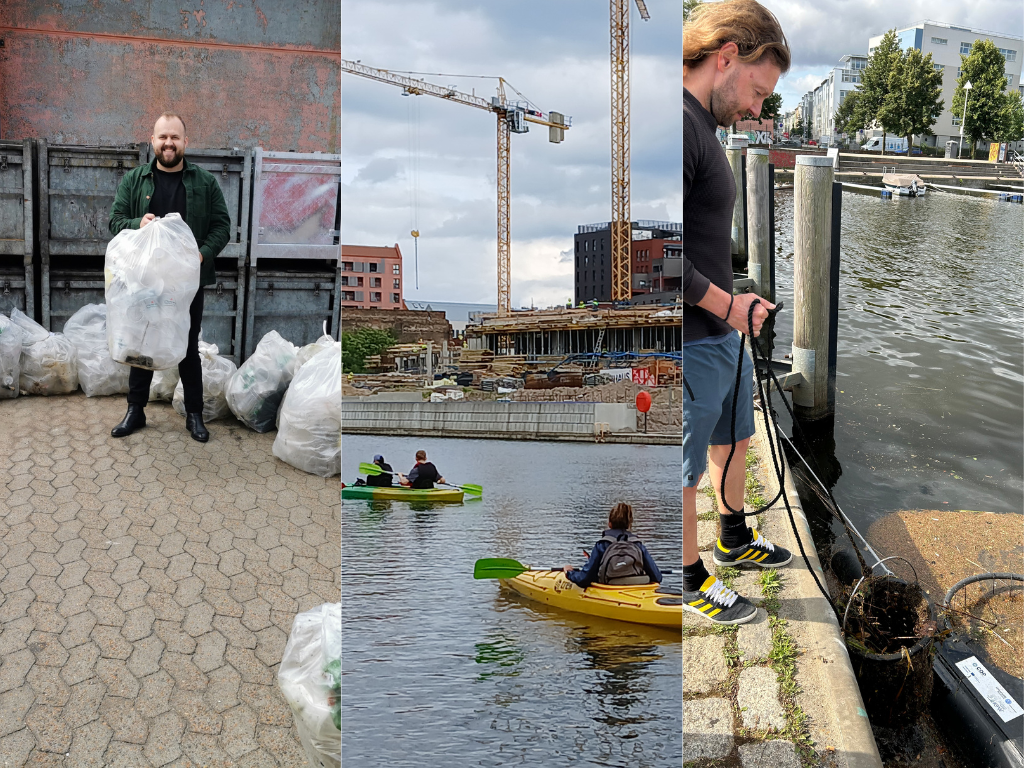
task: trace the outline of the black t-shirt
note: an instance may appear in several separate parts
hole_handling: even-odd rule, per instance
[[[683,252],[684,342],[730,333],[732,329],[725,321],[694,305],[703,298],[712,282],[731,296],[733,279],[731,250],[732,217],[736,191],[736,184],[725,152],[716,136],[716,120],[688,90],[684,89],[684,111],[683,151],[684,165]]]
[[[389,487],[393,485],[392,467],[386,463],[378,465],[384,472],[376,475],[367,475],[366,485],[376,487]]]
[[[154,171],[154,179],[155,187],[148,211],[158,217],[162,217],[170,213],[177,213],[186,219],[186,192],[183,182],[183,170],[175,172],[161,171],[158,166]]]

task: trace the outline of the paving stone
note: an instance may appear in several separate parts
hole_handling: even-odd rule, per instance
[[[204,602],[200,602],[188,607],[185,619],[182,624],[182,630],[194,638],[212,631],[212,622],[215,612],[213,606]]]
[[[737,702],[742,714],[743,727],[753,729],[772,728],[782,730],[786,725],[785,713],[778,699],[778,683],[775,671],[767,667],[745,668],[740,674],[737,696]]]
[[[714,760],[724,758],[732,752],[734,745],[732,704],[726,699],[720,698],[686,700],[683,705],[683,761],[688,762],[704,758]]]
[[[169,709],[169,698],[174,687],[174,680],[165,670],[161,670],[148,676],[142,680],[142,687],[135,703],[143,715],[148,718],[156,717]]]
[[[106,688],[107,696],[114,696],[126,698],[133,698],[138,695],[140,687],[138,680],[133,676],[124,661],[100,658],[96,663],[96,675]]]
[[[740,746],[738,750],[743,768],[801,768],[801,763],[793,743],[785,740],[772,740],[765,742],[752,742]]]
[[[143,745],[148,741],[148,724],[146,719],[131,700],[108,696],[101,702],[100,711],[104,721],[113,731],[112,737],[118,741]]]
[[[257,729],[257,740],[264,749],[276,758],[280,765],[296,766],[303,765],[306,758],[304,752],[293,728],[277,726],[259,725]]]
[[[127,663],[128,668],[136,678],[141,679],[159,670],[159,662],[165,646],[164,642],[158,637],[153,634],[143,639],[135,642],[132,647],[132,651]]]
[[[29,684],[24,684],[0,695],[0,736],[5,736],[25,728],[25,717],[36,700],[37,695]],[[0,755],[5,754],[0,750]]]
[[[717,521],[712,521],[698,520],[698,528],[697,533],[699,551],[707,551],[711,549],[717,540],[718,532],[718,525]]]
[[[68,703],[64,706],[62,714],[69,727],[73,729],[77,729],[97,719],[99,715],[99,709],[106,691],[105,687],[98,679],[90,679],[71,686],[71,691]]]
[[[204,694],[204,698],[211,710],[218,713],[234,707],[240,701],[237,697],[240,685],[242,681],[239,673],[232,666],[226,665],[208,673],[209,684]]]
[[[104,768],[151,768],[154,764],[148,759],[141,746],[111,740],[104,755]]]
[[[61,670],[60,674],[67,684],[72,686],[95,675],[95,665],[100,655],[100,650],[94,643],[88,642],[70,649],[68,661]]]
[[[30,669],[27,676],[27,681],[36,695],[36,700],[41,704],[63,707],[70,697],[71,689],[61,678],[59,668],[41,666],[37,664]]]
[[[725,638],[717,635],[710,635],[702,637],[686,638],[683,642],[683,679],[684,693],[706,693],[725,682],[728,674],[728,668],[724,654]]]
[[[22,766],[26,764],[35,745],[35,741],[31,731],[23,727],[18,731],[0,738],[0,757],[7,766]],[[4,717],[4,713],[0,710],[0,723]]]
[[[36,741],[36,747],[39,751],[64,754],[71,745],[72,733],[62,715],[62,708],[58,707],[36,704],[25,717],[26,726],[31,730]]]
[[[189,732],[210,735],[217,735],[221,733],[223,725],[223,719],[220,714],[210,709],[202,694],[198,692],[176,689],[172,695],[171,700],[171,706],[185,718]]]
[[[259,747],[258,743],[255,738],[256,722],[256,715],[250,708],[243,704],[239,705],[223,713],[223,736],[221,741],[227,751],[232,757],[237,758]]]
[[[124,624],[118,629],[124,638],[131,642],[135,642],[152,634],[154,627],[156,614],[154,610],[147,605],[126,611]]]
[[[28,672],[35,661],[32,651],[26,648],[3,657],[0,667],[0,693],[12,690],[23,685]]]
[[[258,723],[262,725],[287,726],[292,722],[292,711],[276,685],[259,685],[244,683],[239,688],[239,698],[257,713]]]
[[[740,626],[738,630],[737,645],[744,662],[754,661],[768,658],[772,649],[772,633],[767,614],[763,608],[758,608],[756,617],[751,621]]]
[[[197,639],[197,646],[193,658],[193,663],[202,671],[209,672],[221,666],[224,662],[224,653],[227,646],[227,639],[217,631],[210,631]],[[279,656],[275,663],[279,662],[281,657]]]

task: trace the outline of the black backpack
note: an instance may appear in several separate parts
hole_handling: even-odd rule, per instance
[[[616,585],[645,584],[651,582],[644,569],[643,555],[638,538],[627,532],[615,537],[606,534],[601,540],[610,542],[602,557],[598,570],[597,583]]]

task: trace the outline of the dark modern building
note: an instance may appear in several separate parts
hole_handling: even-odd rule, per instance
[[[635,298],[642,294],[681,292],[682,266],[682,224],[675,222],[641,220],[632,223],[631,268],[632,292]],[[575,271],[575,284],[574,303],[589,301],[610,302],[612,278],[611,265],[610,222],[579,226],[574,245]]]

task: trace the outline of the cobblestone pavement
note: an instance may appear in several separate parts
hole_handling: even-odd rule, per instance
[[[209,444],[193,442],[169,403],[147,406],[148,427],[119,441],[108,434],[125,412],[124,397],[88,398],[80,393],[62,397],[0,400],[0,766],[290,766],[305,764],[292,716],[276,684],[276,673],[295,613],[340,599],[340,503],[338,482],[302,473],[271,456],[274,433],[258,435],[231,418],[211,422]]]
[[[784,661],[771,659],[773,639],[780,640],[785,627],[777,624],[777,601],[765,601],[765,592],[759,580],[761,569],[748,570],[716,568],[711,561],[712,549],[718,536],[718,509],[710,491],[709,477],[705,472],[698,495],[698,543],[705,566],[758,606],[758,617],[743,625],[725,629],[689,612],[683,613],[684,762],[696,766],[741,766],[745,768],[799,768],[803,765],[795,741],[807,735],[792,704],[780,689],[780,674]],[[756,519],[760,530],[762,518],[778,515],[774,508]],[[785,568],[777,572],[784,586]],[[751,468],[747,478],[755,479]],[[748,510],[751,489],[748,484]]]

